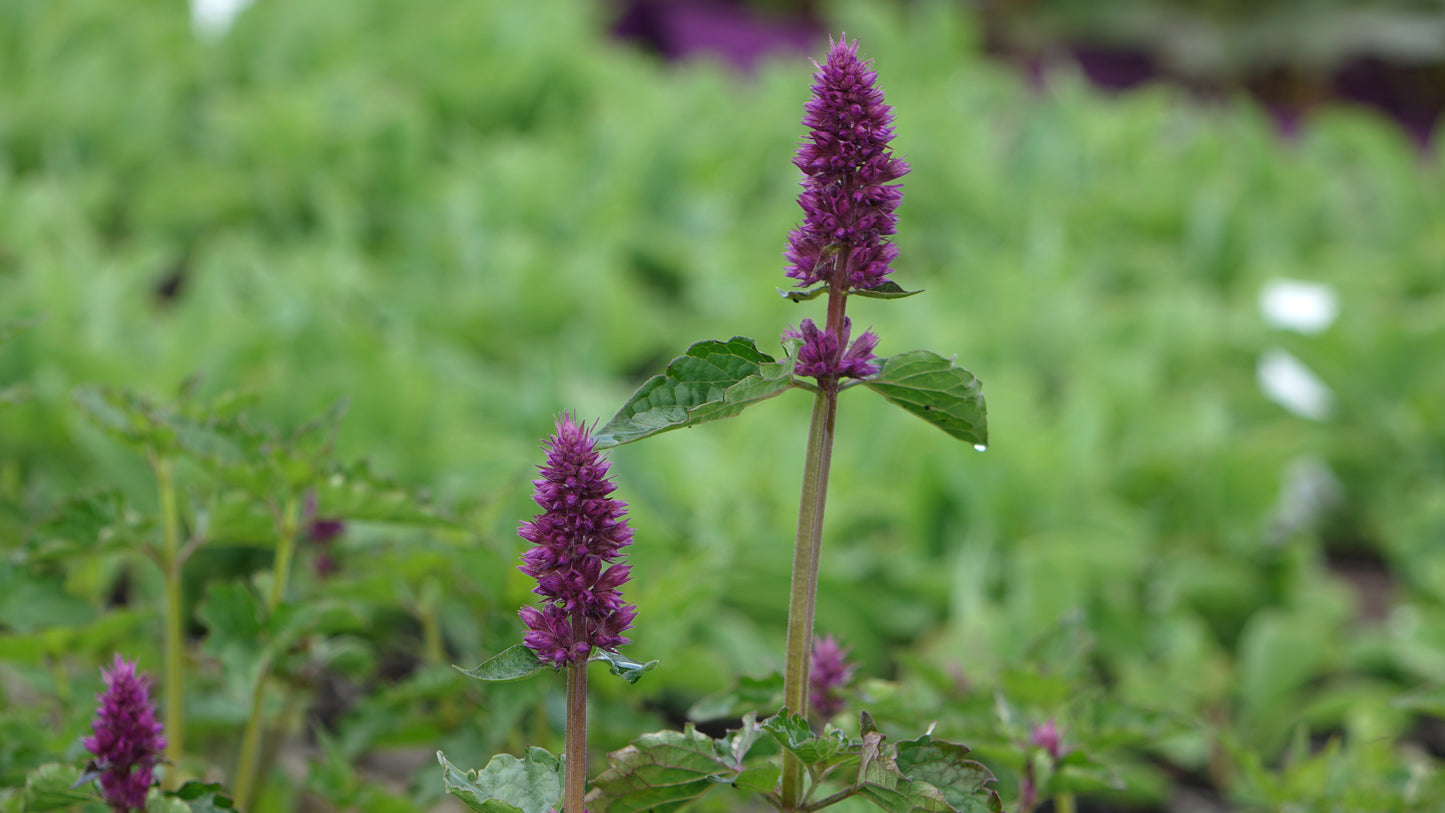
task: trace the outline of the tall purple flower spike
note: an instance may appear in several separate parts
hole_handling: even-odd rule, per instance
[[[865,378],[878,372],[873,351],[878,340],[877,335],[870,331],[866,331],[848,346],[851,329],[851,320],[844,318],[841,338],[821,330],[809,319],[803,319],[799,330],[786,330],[783,335],[784,339],[798,339],[804,343],[799,347],[795,374],[820,379],[830,376],[841,377]]]
[[[111,669],[102,671],[107,688],[97,699],[100,703],[93,725],[93,735],[85,739],[84,747],[95,755],[95,763],[101,772],[100,781],[103,797],[116,813],[145,809],[147,792],[153,783],[155,766],[159,761],[166,744],[161,723],[157,721],[149,697],[150,680],[147,676],[137,673],[135,665],[116,654]]]
[[[613,563],[621,557],[621,549],[632,543],[632,532],[626,522],[626,504],[609,496],[616,486],[606,477],[610,464],[598,454],[588,428],[564,413],[556,422],[556,430],[546,443],[547,462],[539,467],[542,477],[534,482],[534,499],[545,511],[522,525],[518,534],[535,545],[523,555],[521,570],[539,581],[534,591],[545,599],[541,607],[524,607],[519,612],[529,630],[523,641],[541,660],[559,667],[586,661],[594,647],[609,651],[630,641],[621,634],[631,627],[637,608],[623,603],[618,588],[629,579],[630,566]]]
[[[851,678],[856,667],[846,661],[848,648],[840,646],[832,636],[815,638],[812,651],[809,684],[809,702],[821,720],[826,721],[837,715],[842,710],[845,700],[840,690]]]
[[[789,263],[786,273],[802,288],[821,282],[835,282],[840,288],[872,289],[886,280],[898,250],[888,239],[896,230],[896,209],[902,197],[899,185],[889,183],[909,172],[908,164],[892,155],[889,144],[894,134],[892,108],[884,102],[869,60],[859,60],[857,42],[848,43],[845,35],[836,43],[830,42],[830,53],[815,75],[812,98],[806,103],[803,124],[811,130],[793,162],[805,174],[798,203],[805,213],[803,224],[791,231],[785,256]],[[847,279],[832,280],[842,266],[846,268]]]

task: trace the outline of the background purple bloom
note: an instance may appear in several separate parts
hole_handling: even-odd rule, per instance
[[[117,813],[144,809],[146,796],[154,778],[153,771],[166,744],[161,723],[157,721],[149,697],[150,678],[136,672],[135,665],[116,654],[111,669],[103,672],[107,688],[98,698],[100,703],[93,725],[93,735],[84,741],[84,746],[95,755],[95,762],[101,773],[100,782],[104,798]]]
[[[842,710],[845,701],[841,690],[851,678],[856,666],[847,662],[848,648],[840,646],[831,635],[820,639],[815,637],[810,663],[809,702],[821,720],[825,721],[835,716]]]
[[[790,263],[786,273],[804,287],[828,281],[845,288],[871,289],[885,281],[898,249],[886,239],[895,233],[896,209],[902,196],[898,185],[889,184],[909,171],[906,163],[892,155],[888,145],[893,136],[891,108],[885,104],[869,62],[858,59],[857,43],[848,43],[845,36],[832,46],[825,63],[818,68],[803,122],[810,130],[793,163],[805,173],[799,203],[805,215],[803,224],[791,232],[785,256]],[[845,279],[833,279],[839,273],[846,273]]]
[[[606,477],[610,464],[598,454],[588,428],[565,414],[556,421],[556,430],[546,443],[547,463],[539,468],[543,477],[535,481],[534,499],[545,511],[520,527],[519,534],[535,545],[523,555],[524,564],[518,568],[539,581],[534,591],[546,599],[541,608],[525,607],[519,612],[529,630],[523,641],[541,659],[559,667],[586,660],[593,647],[611,650],[629,641],[621,633],[630,628],[637,608],[624,604],[617,589],[629,579],[629,565],[613,564],[633,537],[625,520],[626,504],[609,496],[616,486]]]

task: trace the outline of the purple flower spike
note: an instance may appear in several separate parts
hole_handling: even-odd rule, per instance
[[[519,534],[535,546],[523,554],[520,570],[538,580],[534,591],[545,599],[541,608],[525,607],[519,612],[529,630],[523,641],[542,660],[559,667],[586,661],[593,648],[611,650],[630,641],[621,634],[631,627],[637,608],[624,603],[618,590],[630,577],[630,565],[613,563],[633,538],[626,521],[626,504],[609,496],[616,486],[606,477],[610,464],[598,454],[588,428],[565,414],[556,421],[556,430],[546,443],[547,463],[539,468],[543,477],[535,481],[534,499],[545,511],[520,527]]]
[[[791,232],[785,256],[789,263],[786,273],[802,288],[824,281],[842,288],[871,289],[885,281],[898,251],[887,239],[895,233],[895,211],[902,197],[899,185],[889,183],[909,172],[908,164],[893,156],[888,145],[894,135],[892,110],[884,101],[869,60],[859,60],[857,42],[849,43],[845,35],[836,43],[832,43],[825,63],[817,71],[803,122],[810,130],[793,163],[805,173],[798,205],[804,210],[804,223]]]
[[[837,715],[844,707],[844,698],[841,692],[842,687],[851,679],[856,667],[845,660],[849,649],[841,646],[832,636],[814,639],[809,680],[810,685],[809,700],[814,710],[824,722]]]
[[[865,378],[878,372],[877,366],[872,363],[875,357],[872,352],[878,340],[877,335],[867,330],[842,353],[839,348],[847,345],[851,332],[851,320],[844,318],[841,341],[837,336],[819,329],[810,319],[803,319],[799,330],[786,330],[783,335],[784,339],[797,339],[804,342],[799,349],[795,369],[795,374],[820,379],[830,376],[838,377]]]
[[[147,793],[153,782],[153,771],[166,744],[161,723],[157,721],[149,697],[150,680],[146,675],[136,673],[135,665],[116,654],[111,669],[102,671],[107,688],[97,699],[100,703],[93,725],[93,735],[84,740],[84,747],[95,755],[95,764],[101,772],[100,782],[104,799],[118,813],[144,809]]]

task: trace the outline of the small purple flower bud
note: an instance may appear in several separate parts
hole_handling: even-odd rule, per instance
[[[535,545],[523,554],[520,570],[538,580],[534,592],[546,599],[541,608],[524,607],[519,612],[529,630],[523,642],[541,658],[558,668],[586,660],[594,647],[609,651],[630,641],[621,634],[631,627],[637,608],[624,603],[618,590],[630,577],[630,566],[615,562],[633,538],[626,521],[626,504],[609,496],[616,486],[606,477],[610,465],[596,450],[588,428],[564,413],[556,422],[556,432],[547,440],[547,463],[539,468],[543,477],[535,481],[534,499],[545,511],[520,527],[519,535]]]
[[[811,657],[809,697],[813,709],[822,720],[826,721],[837,715],[844,707],[844,698],[841,690],[851,678],[856,667],[845,660],[849,649],[841,646],[831,635],[820,639],[815,637]]]
[[[84,747],[95,755],[95,763],[101,772],[100,782],[104,799],[118,813],[144,809],[147,792],[153,782],[153,771],[166,744],[161,723],[157,721],[149,697],[150,680],[146,675],[137,673],[135,665],[116,654],[111,669],[102,671],[107,688],[97,699],[100,703],[93,725],[93,736],[84,739]]]
[[[804,223],[791,232],[785,256],[789,263],[786,273],[804,287],[827,281],[842,288],[871,289],[885,281],[898,251],[887,239],[895,233],[895,211],[901,199],[900,186],[890,183],[910,171],[906,163],[892,155],[889,145],[893,135],[891,107],[885,104],[869,60],[859,60],[857,42],[848,43],[845,35],[836,43],[830,42],[830,53],[815,75],[812,98],[805,106],[803,124],[811,130],[801,146],[793,163],[805,174],[798,203],[804,212]],[[841,272],[846,278],[834,279]]]
[[[1060,733],[1054,721],[1051,719],[1041,724],[1036,724],[1030,732],[1029,745],[1041,749],[1049,755],[1051,759],[1056,762],[1068,753],[1070,749],[1063,747]]]
[[[847,348],[846,352],[840,352],[840,348],[847,345],[851,331],[851,320],[844,318],[841,341],[837,336],[819,329],[810,319],[803,319],[799,330],[786,330],[782,338],[800,340],[804,343],[799,347],[795,374],[822,379],[829,376],[840,377],[863,378],[878,373],[878,367],[872,363],[875,357],[872,352],[879,338],[870,331],[866,331]]]

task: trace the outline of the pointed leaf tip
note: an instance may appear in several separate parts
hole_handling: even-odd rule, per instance
[[[987,447],[988,441],[986,404],[981,383],[972,373],[955,365],[953,361],[926,350],[918,350],[905,353],[883,360],[879,373],[861,383],[882,395],[885,399],[922,418],[955,438],[979,446]]]
[[[593,651],[589,660],[607,662],[610,674],[623,678],[630,685],[634,685],[646,673],[653,670],[660,661],[654,660],[643,663],[631,659],[615,651],[597,649]]]
[[[533,651],[524,644],[517,644],[494,656],[475,668],[469,670],[454,666],[453,668],[465,675],[481,680],[500,682],[520,680],[552,667],[538,659]]]
[[[797,385],[790,377],[791,365],[777,362],[757,349],[753,340],[745,337],[735,337],[725,342],[714,340],[698,342],[668,364],[665,373],[651,378],[636,391],[606,426],[593,436],[598,449],[609,448],[670,430],[734,416],[753,403],[772,397]]]

